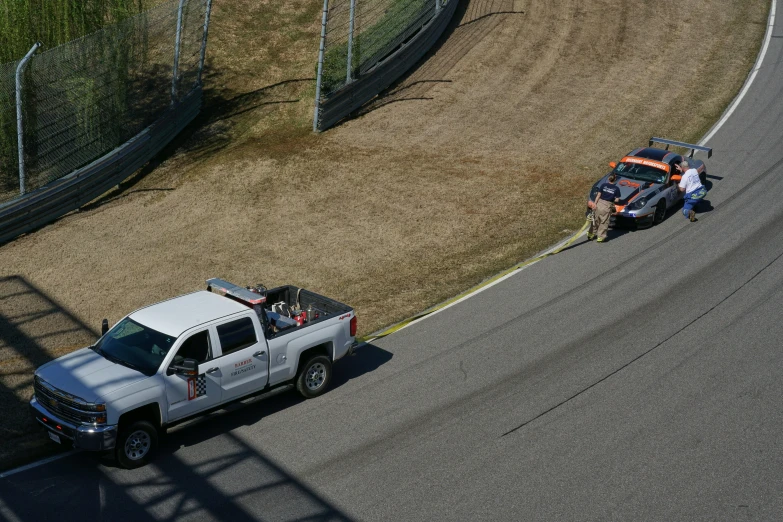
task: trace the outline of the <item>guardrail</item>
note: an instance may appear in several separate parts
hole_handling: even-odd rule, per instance
[[[6,242],[22,234],[36,229],[78,208],[111,189],[144,165],[174,139],[200,112],[203,92],[199,86],[177,104],[164,113],[158,121],[145,129],[123,145],[88,165],[37,190],[0,207],[0,243]]]
[[[37,53],[40,44],[36,44],[22,61],[0,66],[0,239],[4,242],[53,220],[94,199],[132,174],[165,147],[200,111],[202,96],[202,72],[204,67],[212,0],[168,0],[153,8],[77,40]]]
[[[346,73],[341,86],[331,92],[322,92],[321,81],[324,69],[324,55],[329,52],[326,42],[328,32],[326,28],[329,22],[328,0],[325,4],[314,120],[314,131],[323,131],[333,126],[369,101],[408,71],[426,54],[442,35],[450,22],[457,8],[458,0],[450,0],[446,3],[436,0],[434,5],[416,12],[404,26],[379,49],[373,51],[368,58],[355,65],[351,63],[352,58],[351,45],[354,38],[353,21],[354,15],[350,15],[349,35],[347,44],[338,40],[339,45],[347,46]],[[361,42],[361,33],[356,38]]]

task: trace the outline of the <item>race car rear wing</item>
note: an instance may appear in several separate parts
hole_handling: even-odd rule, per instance
[[[688,157],[693,158],[695,152],[707,152],[707,158],[711,158],[712,154],[712,148],[691,144],[654,137],[649,139],[649,146],[653,146],[654,143],[666,145],[665,150],[669,150],[669,146],[675,146],[690,149],[687,155]]]

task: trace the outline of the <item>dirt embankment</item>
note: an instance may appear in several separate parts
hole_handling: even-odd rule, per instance
[[[104,316],[114,321],[140,305],[203,287],[205,278],[218,276],[239,283],[295,283],[352,304],[359,311],[361,332],[366,333],[419,311],[542,249],[581,225],[585,192],[611,161],[654,135],[696,140],[717,118],[738,91],[756,55],[766,24],[768,0],[661,0],[654,2],[623,0],[464,0],[446,40],[406,79],[371,105],[363,115],[321,135],[309,134],[320,2],[309,0],[228,0],[216,3],[207,80],[208,97],[206,114],[156,169],[137,176],[106,197],[44,229],[0,248],[0,301],[0,365],[0,392],[3,414],[21,408],[30,391],[30,370],[43,360],[91,339]],[[34,288],[35,299],[17,309],[17,287]],[[33,428],[20,417],[6,436],[21,436]]]

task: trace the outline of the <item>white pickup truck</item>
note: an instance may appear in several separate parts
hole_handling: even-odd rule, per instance
[[[353,351],[357,324],[355,312],[348,306],[306,290],[289,285],[268,290],[262,287],[245,288],[217,279],[209,279],[207,290],[187,294],[137,310],[116,323],[110,330],[105,319],[101,338],[93,345],[47,363],[34,372],[34,395],[30,403],[35,418],[56,443],[71,443],[78,448],[94,451],[115,450],[118,463],[125,468],[140,467],[149,462],[156,451],[159,436],[166,428],[219,408],[229,403],[291,384],[306,398],[316,397],[325,391],[329,383],[334,362]]]

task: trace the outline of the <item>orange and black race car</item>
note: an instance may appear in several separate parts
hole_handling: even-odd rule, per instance
[[[589,194],[589,201],[594,201],[601,185],[606,182],[609,175],[614,172],[617,178],[615,183],[620,189],[620,202],[615,204],[616,208],[612,221],[615,226],[646,227],[660,223],[665,218],[667,210],[680,203],[683,195],[676,187],[681,178],[680,172],[674,167],[687,158],[691,168],[697,168],[703,185],[706,180],[706,167],[703,161],[692,158],[695,152],[705,152],[709,159],[713,153],[711,148],[654,137],[650,139],[648,147],[636,148],[618,162],[612,162],[608,165],[614,169],[594,184]],[[689,149],[685,156],[668,150],[670,146]],[[664,149],[651,147],[653,144],[664,145]]]

